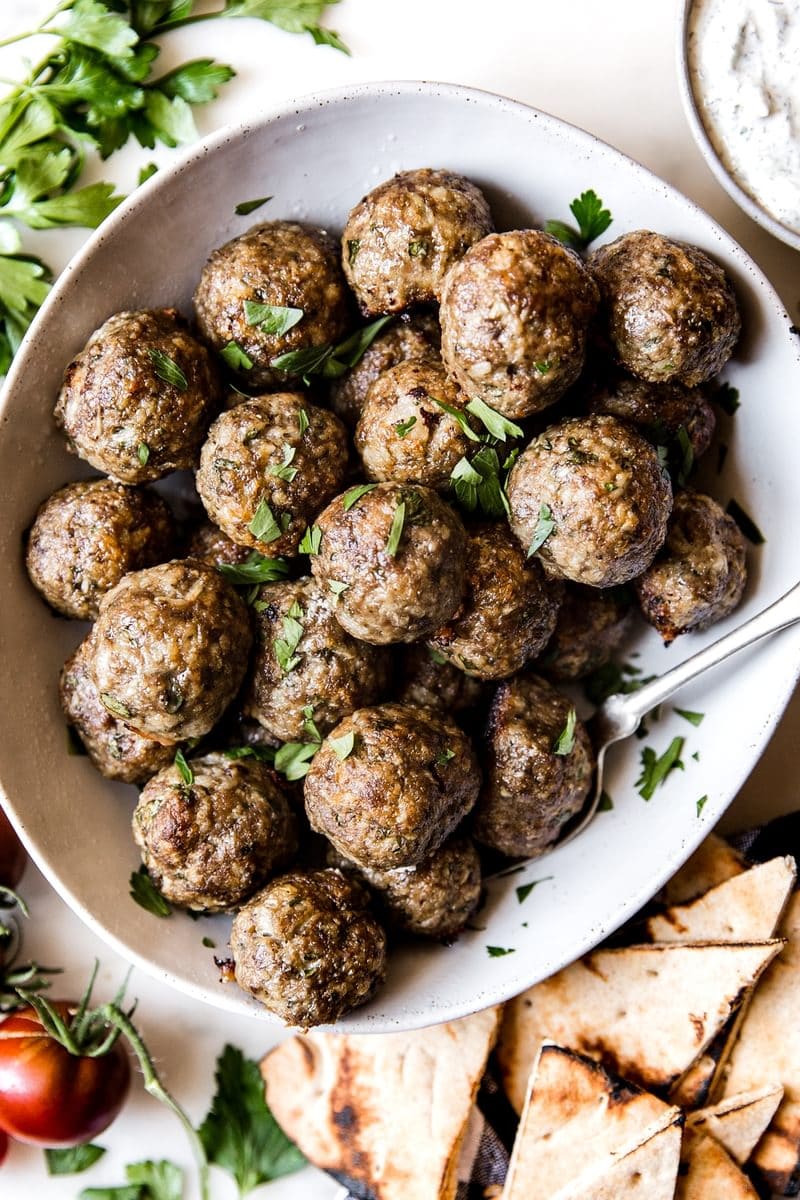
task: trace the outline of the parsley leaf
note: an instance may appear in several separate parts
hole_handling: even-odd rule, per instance
[[[75,1146],[63,1148],[45,1148],[45,1155],[48,1174],[54,1176],[80,1173],[88,1169],[106,1153],[105,1148],[91,1143],[83,1143]]]
[[[182,1168],[166,1160],[154,1161],[149,1160],[130,1165],[125,1168],[128,1184],[115,1187],[87,1188],[81,1192],[79,1200],[182,1200],[184,1192],[184,1172]]]
[[[137,450],[137,456],[139,463],[143,466],[147,465],[150,455],[150,448],[145,442],[139,442]]]
[[[642,676],[641,670],[633,664],[610,662],[591,673],[584,681],[584,691],[587,697],[593,704],[598,705],[611,695],[616,693],[629,694],[638,690],[647,683],[652,681],[654,676]]]
[[[342,503],[343,511],[347,512],[364,496],[376,488],[377,484],[373,483],[369,484],[360,484],[351,488],[344,494]]]
[[[489,517],[502,518],[509,513],[509,504],[504,483],[500,477],[500,462],[496,451],[493,447],[485,446],[470,460],[461,458],[451,472],[450,483],[457,498],[468,511],[473,512],[478,508]]]
[[[231,340],[220,350],[220,355],[227,365],[233,370],[250,370],[253,366],[253,362],[237,341]]]
[[[468,420],[465,412],[460,408],[429,394],[428,398],[456,421],[464,435],[470,440],[474,442],[479,442],[480,438],[472,428]],[[475,400],[473,403],[482,403]]]
[[[455,757],[455,751],[448,747],[436,755],[435,761],[435,765],[445,765]]]
[[[612,798],[607,791],[603,790],[600,796],[597,808],[597,812],[601,812],[612,811],[614,806]]]
[[[287,742],[276,751],[273,764],[276,770],[283,774],[288,781],[296,781],[304,777],[308,773],[310,759],[312,759],[319,749],[319,742],[313,741],[304,743],[296,742]]]
[[[207,104],[217,98],[219,88],[235,76],[236,72],[230,66],[205,58],[187,62],[159,79],[158,84],[159,91],[171,98],[179,97],[189,105]]]
[[[194,781],[194,775],[192,769],[186,759],[182,750],[178,749],[175,754],[174,759],[174,764],[186,788],[190,788]]]
[[[398,438],[403,439],[408,433],[417,423],[417,417],[415,416],[410,417],[410,418],[396,422],[394,426]]]
[[[241,1194],[245,1195],[260,1184],[291,1174],[305,1166],[305,1158],[296,1146],[285,1136],[272,1115],[265,1099],[263,1081],[256,1063],[248,1059],[235,1047],[227,1044],[216,1062],[216,1092],[209,1112],[198,1131],[200,1139],[211,1162],[225,1169],[235,1178]]]
[[[248,525],[248,529],[256,539],[264,543],[269,543],[275,541],[281,537],[283,532],[266,500],[262,498],[251,521]]]
[[[247,324],[251,326],[257,326],[268,336],[281,336],[290,330],[302,320],[305,314],[304,310],[299,308],[267,305],[253,302],[248,300],[244,302],[245,319]]]
[[[319,554],[322,537],[322,530],[316,524],[308,526],[299,544],[298,549],[300,553],[315,555]]]
[[[544,882],[552,880],[553,876],[541,878],[519,886],[515,889],[518,901],[521,905],[526,900],[536,886]]]
[[[352,731],[338,738],[330,737],[327,740],[327,744],[333,751],[336,756],[340,761],[344,761],[353,752],[355,745],[355,733]]]
[[[685,739],[681,737],[675,737],[667,749],[661,756],[657,756],[654,750],[650,747],[645,747],[641,753],[641,774],[635,785],[640,795],[644,800],[649,801],[655,793],[657,787],[663,784],[668,774],[674,769],[684,767],[680,759]]]
[[[553,753],[558,756],[567,757],[574,749],[577,720],[576,708],[572,707],[569,711],[565,725],[555,741],[553,745]]]
[[[295,600],[292,604],[283,620],[283,637],[274,640],[273,645],[275,656],[283,672],[288,674],[299,664],[302,656],[295,653],[304,633],[304,627],[302,623],[304,616],[303,608]]]
[[[148,354],[153,364],[157,376],[170,385],[176,387],[179,391],[184,392],[188,389],[188,382],[186,376],[181,368],[173,359],[157,348],[148,348]]]
[[[244,562],[239,564],[230,564],[219,561],[216,565],[217,571],[235,585],[249,585],[273,582],[286,578],[288,574],[288,561],[283,558],[271,558],[263,556],[257,551],[252,551]]]
[[[309,417],[306,409],[302,408],[298,414],[298,425],[301,437],[309,427]]]
[[[696,727],[700,725],[704,719],[705,714],[703,713],[675,708],[675,713]]]
[[[109,693],[105,692],[100,692],[100,699],[104,707],[114,716],[119,719],[128,720],[131,716],[131,712],[125,704]]]
[[[696,801],[696,814],[699,818],[702,812],[704,807],[708,800],[708,795],[704,795]]]
[[[712,399],[721,407],[723,411],[729,415],[733,415],[740,406],[741,403],[739,398],[740,394],[738,389],[726,382],[722,382],[712,395]]]
[[[497,946],[487,945],[486,949],[490,957],[501,957],[515,952],[515,948],[506,948]]]
[[[539,550],[555,529],[555,524],[550,507],[546,503],[540,506],[539,514],[532,540],[527,553],[529,558]]]
[[[272,196],[266,196],[249,201],[241,202],[235,206],[235,211],[236,215],[248,215],[255,211],[273,198]]]
[[[347,338],[335,345],[331,343],[303,348],[277,356],[269,361],[272,367],[292,375],[301,376],[306,383],[311,375],[319,375],[329,379],[338,378],[360,362],[365,352],[385,326],[394,318],[391,314],[379,318],[355,332]]]
[[[396,507],[385,549],[386,554],[393,559],[396,556],[402,535],[404,526],[406,510],[406,504],[402,500]]]
[[[448,663],[448,659],[435,647],[429,645],[427,648],[429,656],[433,662],[439,665],[445,665]]]
[[[152,161],[141,168],[138,173],[137,182],[138,186],[140,186],[149,180],[157,172],[158,168],[157,164]]]
[[[142,866],[131,874],[129,884],[131,898],[145,910],[159,917],[169,917],[172,911],[170,904],[158,890],[150,877],[146,867]]]
[[[548,220],[545,224],[545,230],[559,240],[575,249],[584,249],[593,241],[609,228],[612,221],[611,213],[603,207],[603,202],[593,190],[589,189],[572,201],[569,208],[578,224],[578,229],[557,220]]]
[[[467,410],[481,421],[490,435],[500,441],[505,442],[507,437],[523,437],[524,433],[520,426],[511,421],[479,398],[473,398],[466,406]]]
[[[350,584],[342,581],[332,580],[328,580],[328,587],[332,594],[337,598],[350,587]]]
[[[266,747],[248,745],[229,748],[223,751],[224,756],[233,761],[245,758],[254,758],[258,761],[266,762],[270,764],[274,762],[276,751],[270,747]]]
[[[281,463],[270,466],[267,470],[268,474],[290,482],[295,478],[299,469],[291,465],[295,457],[296,452],[295,448],[291,447],[287,444],[283,445],[283,458]]]

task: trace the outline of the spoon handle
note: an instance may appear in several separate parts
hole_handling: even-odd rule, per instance
[[[679,689],[713,667],[765,637],[800,621],[800,582],[771,605],[712,644],[629,695],[617,698],[616,711],[624,710],[627,716],[641,718],[671,696]]]

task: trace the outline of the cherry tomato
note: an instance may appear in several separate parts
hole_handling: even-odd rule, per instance
[[[17,1140],[51,1146],[70,1146],[89,1140],[107,1128],[120,1111],[126,1097],[130,1080],[130,1066],[125,1048],[118,1039],[109,1053],[100,1057],[74,1056],[48,1034],[34,1009],[26,1008],[12,1014],[0,1024],[0,1128]],[[63,1017],[76,1011],[77,1005],[65,1002],[54,1002]]]
[[[27,859],[26,852],[4,811],[0,806],[0,886],[15,888],[22,876]]]
[[[2,1165],[7,1153],[9,1145],[9,1137],[2,1131],[0,1131],[0,1166]]]

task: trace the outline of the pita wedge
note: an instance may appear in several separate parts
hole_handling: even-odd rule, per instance
[[[783,1088],[778,1085],[762,1088],[758,1090],[731,1096],[715,1105],[689,1114],[686,1119],[687,1127],[695,1135],[706,1134],[714,1138],[730,1155],[740,1165],[746,1162],[771,1121],[783,1096]]]
[[[529,1072],[543,1041],[552,1040],[602,1061],[619,1074],[649,1088],[667,1090],[704,1051],[746,992],[755,982],[784,943],[773,941],[735,945],[691,944],[643,945],[595,951],[508,1003],[497,1052],[506,1093],[518,1113],[523,1108]]]
[[[758,1194],[750,1182],[723,1147],[712,1138],[703,1136],[689,1139],[685,1151],[685,1157],[675,1194],[676,1200],[758,1200]]]
[[[787,938],[786,949],[772,965],[754,994],[737,1042],[732,1051],[724,1094],[728,1096],[762,1086],[765,1080],[780,1082],[784,1088],[784,1098],[770,1127],[754,1151],[753,1162],[772,1191],[780,1194],[793,1195],[800,1187],[800,891],[792,896],[780,928],[781,934]]]
[[[549,1200],[588,1172],[602,1174],[653,1134],[681,1120],[680,1110],[610,1074],[595,1061],[552,1043],[542,1045],[530,1081],[502,1200],[528,1200],[534,1193],[538,1200]],[[679,1162],[677,1150],[669,1195],[671,1198]]]
[[[772,937],[794,886],[797,874],[795,860],[790,857],[778,857],[729,878],[688,903],[673,906],[646,920],[647,939],[660,943],[705,941],[722,942],[743,942],[763,940]]]
[[[606,1166],[592,1173],[585,1172],[580,1178],[557,1193],[551,1200],[644,1200],[673,1200],[680,1160],[681,1140],[681,1120],[676,1117],[671,1123],[649,1135],[641,1144]],[[526,1200],[539,1193],[529,1191]]]
[[[260,1064],[269,1103],[277,1122],[313,1164],[327,1171],[358,1194],[380,1200],[453,1200],[456,1194],[458,1161],[478,1086],[498,1030],[500,1011],[497,1007],[449,1024],[410,1032],[375,1036],[312,1033],[289,1040],[268,1054]]]
[[[663,888],[662,898],[667,905],[683,904],[696,898],[726,880],[746,870],[747,862],[743,856],[720,837],[711,833],[701,844],[695,852]]]

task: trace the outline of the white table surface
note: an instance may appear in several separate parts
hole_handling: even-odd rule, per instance
[[[197,112],[201,135],[292,96],[347,83],[377,79],[423,78],[459,82],[507,94],[584,127],[648,166],[701,204],[743,244],[774,283],[795,322],[800,315],[800,256],[762,231],[734,206],[706,167],[691,138],[681,106],[676,75],[676,0],[556,0],[341,0],[328,19],[353,49],[352,59],[250,19],[182,29],[163,40],[164,69],[192,57],[213,56],[234,65],[239,73],[217,102]],[[201,1119],[211,1098],[214,1058],[227,1040],[257,1058],[283,1035],[255,1021],[234,1019],[136,973],[130,991],[139,998],[137,1018],[168,1083],[195,1119]],[[135,1083],[123,1114],[98,1141],[109,1149],[104,1159],[83,1176],[48,1178],[40,1150],[15,1144],[0,1174],[0,1200],[74,1200],[82,1187],[123,1183],[125,1163],[164,1156],[189,1167],[189,1152],[177,1123]],[[127,968],[123,960],[90,933],[29,864],[22,888],[33,910],[26,949],[42,962],[63,964],[66,970],[55,991],[65,995],[78,993],[95,956],[102,961],[97,997],[110,997]],[[795,695],[767,751],[722,824],[730,830],[798,807],[794,780],[800,766],[800,745],[796,736],[800,699]],[[323,1175],[311,1169],[251,1193],[256,1200],[333,1200],[339,1190]],[[90,167],[89,179],[105,177],[129,191],[143,162],[168,162],[171,151],[130,146],[104,164]],[[52,0],[1,0],[0,39],[32,25],[52,7]],[[52,231],[36,237],[37,251],[58,268],[83,241],[82,231]],[[36,47],[27,44],[0,51],[0,75],[15,77],[22,69],[22,56],[35,57]],[[233,1200],[236,1186],[218,1171],[213,1172],[213,1200]],[[191,1182],[185,1200],[196,1200],[197,1189]]]

